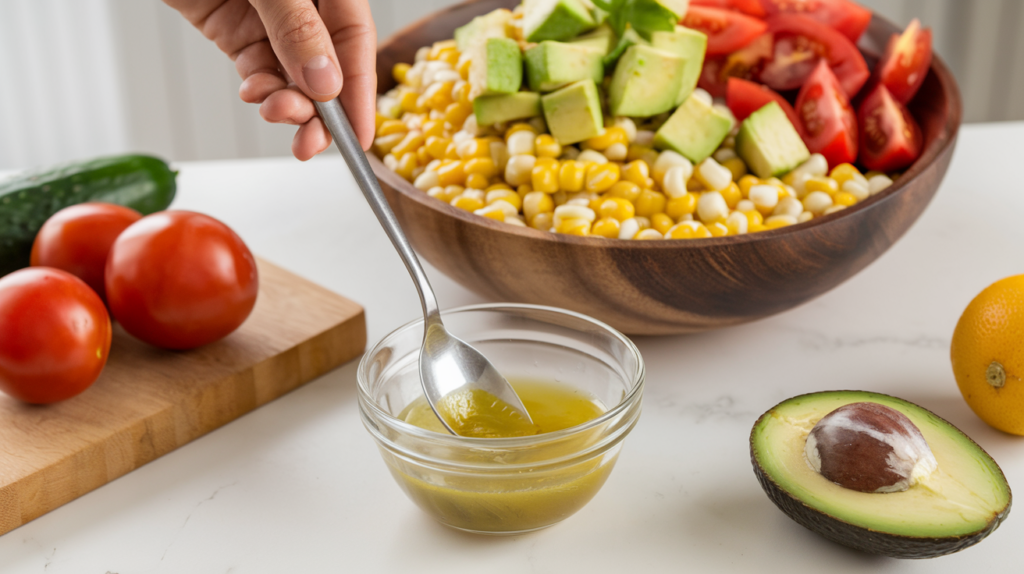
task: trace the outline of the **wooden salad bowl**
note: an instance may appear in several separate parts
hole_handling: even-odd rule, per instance
[[[923,86],[909,107],[922,128],[925,144],[923,155],[890,188],[846,210],[791,227],[745,235],[693,240],[634,241],[563,235],[500,223],[453,207],[418,190],[371,155],[370,161],[388,200],[415,249],[434,266],[464,286],[490,299],[556,306],[591,315],[629,334],[669,334],[702,331],[748,322],[785,311],[827,292],[866,267],[897,241],[920,216],[936,192],[950,162],[962,116],[961,96],[950,69],[936,56]],[[395,86],[390,71],[396,62],[413,62],[416,49],[453,36],[453,31],[475,16],[502,7],[512,8],[518,0],[475,0],[444,9],[396,33],[379,47],[377,55],[378,93]],[[900,29],[875,15],[859,46],[871,60],[883,52],[889,37]]]

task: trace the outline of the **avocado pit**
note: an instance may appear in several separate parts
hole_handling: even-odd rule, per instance
[[[939,464],[920,431],[909,418],[892,408],[874,402],[859,402],[845,405],[832,411],[818,422],[808,435],[804,451],[805,457],[813,469],[827,479],[845,488],[861,492],[886,493],[905,491],[934,472]]]

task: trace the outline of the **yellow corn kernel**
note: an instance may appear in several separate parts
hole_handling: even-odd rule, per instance
[[[425,145],[416,150],[416,156],[418,161],[420,165],[427,165],[433,158],[429,152]]]
[[[450,185],[439,189],[443,190],[437,197],[449,203],[462,194],[465,190],[464,186],[456,185]]]
[[[432,45],[427,53],[427,60],[437,60],[443,51],[451,49],[456,49],[457,44],[453,38],[448,40],[438,41]]]
[[[718,221],[707,224],[706,226],[712,237],[720,237],[727,236],[729,232],[728,226],[722,222],[716,222]]]
[[[754,233],[768,230],[764,224],[757,224],[748,226],[748,233]]]
[[[388,154],[391,150],[393,148],[404,139],[406,135],[405,132],[401,132],[379,137],[374,140],[374,147],[378,156],[382,157]]]
[[[478,173],[467,174],[465,186],[468,188],[477,189],[485,189],[489,184],[489,179],[485,176]]]
[[[544,231],[549,231],[553,224],[553,212],[541,212],[529,220],[530,227]]]
[[[471,68],[472,60],[467,58],[457,65],[457,72],[459,73],[463,80],[468,80],[470,68]]]
[[[806,194],[809,194],[815,191],[821,191],[831,195],[835,194],[839,189],[835,181],[827,177],[822,177],[810,177],[805,183]]]
[[[417,131],[410,131],[402,141],[392,148],[391,153],[399,158],[411,152],[415,152],[419,148],[424,145],[425,140],[421,132]]]
[[[582,190],[585,181],[586,169],[586,164],[573,160],[566,160],[560,164],[558,179],[558,184],[560,189],[567,192],[577,192]]]
[[[498,174],[498,169],[491,157],[487,156],[484,157],[476,156],[465,161],[464,171],[468,174],[477,174],[487,178],[492,178]]]
[[[379,112],[375,112],[375,130],[379,130],[383,123],[390,120],[390,118],[384,115]]]
[[[666,196],[662,193],[647,189],[642,191],[636,201],[636,213],[638,216],[651,217],[655,214],[665,212],[667,201]]]
[[[449,141],[448,145],[445,152],[444,159],[458,160],[460,157],[457,151],[457,146],[454,141]]]
[[[622,179],[633,183],[641,187],[647,187],[650,174],[650,169],[647,163],[642,160],[633,160],[626,164],[622,170]]]
[[[379,126],[377,130],[377,136],[381,137],[398,133],[407,133],[409,130],[405,123],[399,120],[388,119]]]
[[[695,212],[698,200],[698,194],[694,193],[687,193],[680,197],[669,199],[665,208],[665,213],[670,217],[677,220],[685,215],[690,215]]]
[[[727,187],[720,191],[729,209],[735,209],[735,208],[739,201],[743,199],[743,196],[738,185],[734,181],[727,186]]]
[[[498,190],[505,190],[514,191],[507,183],[499,182],[488,186],[485,190],[487,192]]]
[[[534,190],[549,193],[554,193],[559,191],[559,173],[560,167],[556,159],[548,157],[539,157],[536,161],[531,174],[531,182]]]
[[[473,112],[472,106],[459,102],[450,103],[445,109],[444,114],[444,121],[451,125],[454,131],[462,127],[466,120]]]
[[[858,175],[861,175],[859,171],[856,167],[849,163],[844,163],[833,168],[829,175],[837,184],[840,189],[846,181],[853,179]]]
[[[416,153],[406,153],[399,158],[398,163],[394,171],[399,175],[405,179],[411,181],[413,180],[413,171],[419,166]]]
[[[613,239],[618,238],[621,226],[620,221],[614,218],[608,217],[604,217],[594,222],[592,226],[591,233],[593,235]]]
[[[458,145],[457,150],[461,159],[466,160],[474,158],[487,158],[493,163],[490,152],[490,142],[481,138],[474,138],[462,142]]]
[[[453,102],[452,94],[453,82],[438,82],[429,86],[424,92],[421,97],[422,107],[428,107],[434,110],[443,111]]]
[[[539,214],[544,213],[553,212],[555,207],[553,200],[549,194],[537,191],[532,191],[521,199],[522,211],[527,220],[532,220]]]
[[[734,182],[737,182],[748,173],[747,167],[743,160],[738,157],[734,157],[724,161],[720,164],[732,173],[732,178]]]
[[[656,213],[650,217],[652,227],[660,233],[664,235],[675,225],[675,221],[671,217],[664,213]]]
[[[535,144],[536,155],[538,158],[543,157],[557,158],[562,152],[562,147],[555,138],[548,134],[541,134],[536,137]]]
[[[438,55],[437,60],[446,62],[454,68],[457,65],[461,55],[457,49],[453,47],[449,47],[441,50]]]
[[[850,193],[846,192],[838,192],[833,196],[833,200],[835,205],[840,205],[848,207],[857,204],[857,198]]]
[[[748,198],[750,189],[751,187],[762,184],[761,180],[755,176],[751,175],[745,175],[740,178],[737,183],[743,198]]]
[[[436,159],[444,159],[446,155],[446,152],[451,141],[450,139],[436,136],[428,136],[425,141],[425,147],[432,157]]]
[[[485,202],[488,206],[498,200],[504,201],[515,207],[518,212],[523,208],[523,200],[515,191],[504,189],[500,189],[487,192],[485,196]]]
[[[601,218],[612,218],[622,222],[635,216],[635,205],[630,201],[620,197],[610,197],[606,194],[605,196],[597,201],[597,209],[595,210]]]
[[[741,212],[746,216],[748,220],[748,231],[753,231],[755,226],[763,226],[764,219],[762,215],[759,211],[753,210]]]
[[[407,71],[411,68],[410,64],[401,62],[395,64],[392,69],[392,75],[396,82],[401,83],[405,83]]]
[[[628,137],[624,128],[617,126],[613,126],[605,129],[603,134],[587,139],[584,143],[584,147],[599,151],[603,151],[615,144],[620,143],[625,146],[628,145]]]
[[[592,165],[587,171],[585,187],[586,191],[596,192],[600,193],[609,189],[620,180],[620,168],[618,164],[614,163]]]
[[[558,233],[581,236],[589,236],[591,232],[591,222],[586,219],[580,218],[572,218],[560,221],[555,230]]]
[[[455,102],[468,106],[472,109],[472,101],[470,97],[472,88],[468,82],[460,82],[453,88],[452,97]]]
[[[496,208],[489,208],[485,207],[474,211],[475,214],[498,221],[505,222],[505,214],[503,210]]]
[[[534,191],[530,184],[521,184],[516,189],[517,194],[522,198],[525,198],[526,195]]]
[[[421,131],[425,137],[444,137],[444,121],[440,120],[429,120],[422,123]]]
[[[466,174],[464,170],[464,163],[460,161],[453,161],[453,162],[443,165],[437,170],[439,181],[439,185],[443,186],[454,185],[463,185],[466,180]],[[473,209],[479,209],[481,206]]]
[[[419,96],[415,91],[405,91],[400,97],[399,102],[403,111],[411,113],[421,113],[425,110],[418,104]]]
[[[673,226],[666,237],[668,239],[698,239],[712,237],[711,233],[706,226],[698,222],[685,222],[680,224]]]
[[[532,132],[536,134],[536,131],[530,124],[521,122],[511,125],[506,131],[504,135],[505,141],[507,142],[509,136],[516,132],[526,130]]]
[[[463,194],[450,201],[450,204],[455,207],[461,209],[472,212],[484,207],[483,201],[474,196]]]
[[[767,220],[764,224],[764,229],[769,230],[776,229],[788,226],[793,224],[782,217],[774,217]]]

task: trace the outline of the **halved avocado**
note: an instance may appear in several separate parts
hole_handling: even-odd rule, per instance
[[[862,551],[898,558],[930,558],[952,553],[975,544],[994,531],[1007,516],[1011,505],[1010,488],[1000,468],[984,450],[953,425],[922,407],[888,395],[859,391],[830,391],[797,396],[775,406],[757,420],[751,434],[751,457],[756,477],[771,500],[793,520],[830,540]],[[868,493],[847,489],[831,482],[813,469],[804,454],[806,438],[816,423],[836,408],[856,402],[874,402],[890,407],[904,414],[918,427],[936,458],[939,468],[927,478],[903,492],[885,493]]]

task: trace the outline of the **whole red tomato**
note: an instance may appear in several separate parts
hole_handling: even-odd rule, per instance
[[[98,377],[108,358],[111,341],[111,323],[106,309],[97,294],[80,279],[64,271],[42,267],[31,267],[14,272],[0,279],[0,391],[28,403],[45,404],[73,397],[88,388]]]
[[[64,270],[78,277],[95,290],[100,297],[105,300],[104,274],[107,257],[111,247],[119,234],[143,216],[131,208],[105,203],[83,203],[60,210],[46,221],[36,236],[31,253],[31,265],[52,267]]]
[[[243,323],[255,305],[258,288],[257,268],[253,256],[240,238],[226,225],[206,215],[185,211],[164,211],[144,217],[124,231],[117,239],[111,249],[106,268],[106,290],[111,313],[129,333],[146,342],[159,347],[181,350],[202,346],[227,336]]]

